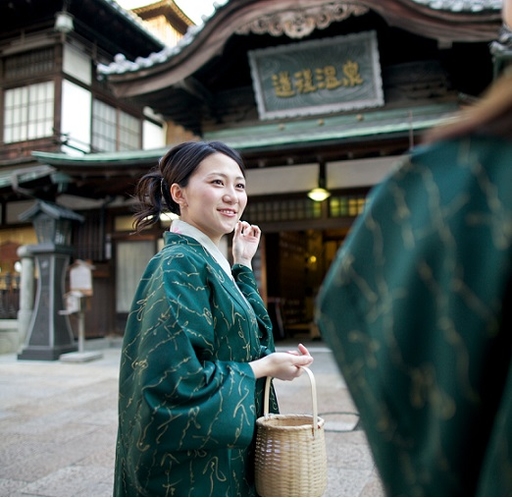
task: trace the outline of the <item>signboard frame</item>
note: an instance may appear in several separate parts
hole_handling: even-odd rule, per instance
[[[384,102],[377,38],[374,30],[359,33],[254,50],[248,52],[254,90],[260,119],[273,119],[330,113],[383,106]]]

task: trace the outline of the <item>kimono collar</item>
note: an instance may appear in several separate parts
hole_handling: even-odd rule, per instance
[[[217,262],[231,279],[234,280],[231,270],[231,265],[224,255],[208,236],[198,229],[187,223],[181,220],[177,219],[172,221],[170,232],[191,237],[200,243],[210,254]]]

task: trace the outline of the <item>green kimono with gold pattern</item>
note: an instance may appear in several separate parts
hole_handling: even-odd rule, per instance
[[[512,496],[512,143],[497,139],[474,136],[416,149],[394,172],[372,191],[366,210],[357,220],[326,276],[317,300],[317,320],[323,337],[331,347],[356,404],[387,494],[393,496]]]
[[[274,351],[270,319],[259,294],[252,270],[239,264],[233,267],[234,282],[205,248],[191,237],[165,232],[165,247],[149,262],[136,292],[124,335],[119,384],[119,421],[115,473],[114,496],[249,496],[255,494],[253,482],[253,440],[256,418],[262,415],[262,396],[265,379],[256,379],[248,363]]]

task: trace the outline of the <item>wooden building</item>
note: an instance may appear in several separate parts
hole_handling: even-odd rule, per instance
[[[121,333],[133,290],[148,259],[159,247],[165,223],[139,237],[131,236],[130,197],[137,178],[154,165],[172,144],[188,139],[221,140],[241,151],[248,168],[249,205],[243,218],[261,226],[265,235],[256,266],[262,291],[276,317],[276,338],[310,326],[315,294],[336,251],[365,202],[367,191],[391,169],[397,158],[418,143],[421,133],[479,95],[491,82],[499,64],[491,48],[501,35],[501,0],[373,0],[346,2],[335,0],[272,0],[231,0],[218,3],[215,12],[199,26],[191,26],[176,46],[165,46],[149,54],[136,54],[125,48],[109,60],[97,60],[98,87],[107,88],[125,105],[140,109],[151,108],[153,116],[161,116],[166,126],[166,147],[149,150],[87,152],[78,156],[34,146],[31,158],[67,181],[61,183],[48,174],[44,176],[59,191],[55,199],[79,211],[87,220],[75,233],[76,258],[91,260],[96,265],[95,284],[105,290],[92,306],[103,322],[95,324],[93,334]],[[323,201],[313,201],[307,193],[316,187],[325,187],[331,195]],[[3,191],[4,199],[17,195]]]

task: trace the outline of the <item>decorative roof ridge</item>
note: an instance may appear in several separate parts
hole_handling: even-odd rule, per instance
[[[99,63],[97,67],[98,74],[104,77],[117,74],[134,73],[140,70],[164,63],[180,53],[195,40],[198,34],[202,31],[204,27],[217,13],[220,8],[230,3],[230,0],[219,0],[213,3],[214,10],[210,15],[202,15],[202,24],[190,26],[184,36],[178,41],[177,45],[171,47],[165,46],[161,51],[152,53],[146,57],[138,57],[133,61],[128,60],[124,54],[118,54],[114,57],[114,61],[107,65]],[[485,11],[501,11],[503,0],[409,0],[418,5],[425,6],[433,10],[457,13],[469,13],[478,14]],[[103,0],[107,2],[112,2],[115,0]]]

